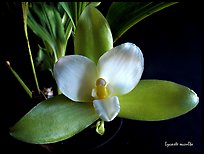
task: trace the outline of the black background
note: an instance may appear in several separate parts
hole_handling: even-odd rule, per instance
[[[200,3],[186,3],[180,2],[180,3],[165,9],[145,19],[137,24],[125,33],[114,45],[115,46],[127,42],[135,43],[142,51],[144,55],[145,67],[142,79],[159,79],[172,81],[186,86],[192,89],[196,92],[200,99],[198,106],[186,114],[176,118],[169,120],[154,122],[136,121],[123,119],[123,123],[118,133],[111,140],[101,147],[90,152],[97,153],[114,153],[123,150],[128,153],[147,152],[199,152],[203,151],[202,112],[203,101],[202,92],[202,63],[203,41],[202,9]],[[1,64],[0,69],[1,91],[1,106],[0,110],[1,120],[1,133],[0,146],[8,152],[31,152],[35,153],[42,152],[46,152],[45,150],[36,145],[29,144],[13,139],[8,133],[8,128],[14,124],[17,120],[33,107],[34,103],[28,103],[29,99],[19,84],[5,65],[5,61],[9,60],[14,68],[25,81],[29,85],[34,87],[33,83],[32,74],[23,28],[22,12],[20,3],[2,3],[0,12],[1,18],[1,35],[0,52]],[[181,146],[166,147],[164,142],[171,143],[186,143],[191,142],[194,146],[179,147]],[[105,14],[110,3],[102,2],[98,9]],[[37,41],[35,36],[29,33],[31,38],[36,43]],[[37,51],[37,47],[31,43],[34,52]],[[89,143],[91,138],[87,138],[85,145]],[[47,77],[42,80],[49,80]],[[121,119],[116,119],[116,122]],[[79,145],[78,150],[81,149]],[[108,135],[109,131],[107,130]]]

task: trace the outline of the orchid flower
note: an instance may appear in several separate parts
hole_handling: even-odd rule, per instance
[[[120,111],[120,107],[119,100],[117,96],[123,95],[129,93],[138,83],[140,79],[143,72],[144,66],[144,60],[143,55],[140,49],[135,44],[129,43],[125,43],[111,49],[103,54],[99,59],[97,65],[91,60],[84,56],[80,55],[69,55],[61,57],[54,65],[54,77],[59,88],[62,93],[70,99],[77,102],[92,102],[96,112],[102,120],[107,121],[111,121],[117,116]]]

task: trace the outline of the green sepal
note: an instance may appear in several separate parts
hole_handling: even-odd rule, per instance
[[[119,97],[121,108],[119,115],[119,117],[131,119],[135,120],[156,121],[169,119],[177,117],[186,113],[195,108],[199,101],[199,99],[196,93],[192,90],[187,87],[184,86],[173,82],[160,80],[141,80],[134,90],[129,93],[129,94],[122,96]]]
[[[74,43],[75,54],[78,54],[83,55],[89,58],[95,62],[97,63],[98,60],[101,55],[112,48],[113,48],[113,40],[111,31],[107,21],[100,11],[90,5],[91,6],[87,6],[81,15],[79,19],[77,24],[75,36]]]

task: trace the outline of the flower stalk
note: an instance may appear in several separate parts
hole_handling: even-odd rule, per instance
[[[29,57],[30,55],[31,66],[32,68],[35,81],[38,93],[40,94],[40,90],[37,77],[34,64],[31,51],[30,45],[28,37],[27,28],[27,22],[28,6],[28,2],[22,2],[23,17],[24,25],[24,29],[27,43],[28,47]]]
[[[16,78],[19,82],[23,88],[29,96],[31,99],[32,97],[32,92],[31,91],[26,85],[20,77],[16,72],[11,66],[9,61],[6,61],[6,63],[8,67]]]

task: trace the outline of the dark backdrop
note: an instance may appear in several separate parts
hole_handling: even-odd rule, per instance
[[[125,42],[131,42],[140,47],[143,52],[145,61],[145,67],[142,79],[159,79],[172,81],[186,86],[192,89],[198,94],[200,101],[197,107],[188,113],[179,117],[170,120],[154,122],[135,121],[124,119],[122,126],[116,136],[103,146],[95,150],[94,153],[102,152],[107,153],[114,153],[123,150],[128,153],[147,152],[200,152],[203,150],[202,113],[202,105],[203,101],[202,94],[202,63],[203,41],[203,26],[201,23],[201,4],[197,3],[184,3],[180,3],[163,10],[145,19],[133,27],[120,38],[115,44],[115,46]],[[0,146],[10,152],[10,151],[17,152],[46,152],[37,146],[24,143],[16,140],[9,136],[8,132],[8,128],[12,125],[32,107],[32,103],[29,105],[25,102],[29,100],[19,84],[4,64],[5,60],[9,59],[12,65],[22,78],[31,86],[34,82],[32,78],[32,74],[23,29],[21,6],[15,3],[4,3],[0,6],[1,18],[1,36],[0,51],[1,65],[0,69],[1,91],[1,109],[0,113],[1,117],[1,132]],[[165,143],[186,143],[191,142],[193,146],[180,147],[178,146],[166,148]],[[102,12],[106,12],[110,3],[103,2],[99,8]],[[34,38],[36,36],[29,34]]]

